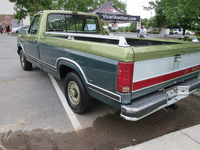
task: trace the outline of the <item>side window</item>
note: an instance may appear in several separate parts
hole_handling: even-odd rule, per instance
[[[53,31],[62,32],[66,32],[65,16],[66,15],[61,14],[52,14],[48,16],[48,24],[47,31]]]
[[[36,15],[38,16],[35,16],[32,22],[28,32],[30,34],[37,34],[38,29],[39,27],[39,23],[40,15]]]

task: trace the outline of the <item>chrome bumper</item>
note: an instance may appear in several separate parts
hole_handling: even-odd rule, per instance
[[[200,79],[198,78],[194,78],[178,84],[169,88],[140,97],[136,99],[132,100],[132,103],[128,105],[122,105],[121,108],[121,112],[120,116],[125,119],[131,121],[137,121],[161,109],[171,105],[184,98],[195,91],[199,88],[200,88]]]

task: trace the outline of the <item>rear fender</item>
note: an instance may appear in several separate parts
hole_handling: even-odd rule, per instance
[[[21,43],[17,43],[17,48],[18,46],[17,52],[19,56],[20,54],[21,49],[22,50],[24,54],[24,51],[25,53],[23,45]]]
[[[88,81],[85,75],[85,74],[82,69],[80,65],[76,62],[72,60],[67,58],[61,57],[62,58],[58,58],[58,60],[56,62],[57,66],[60,79],[61,79],[61,73],[60,75],[61,69],[62,67],[60,66],[65,66],[69,68],[70,69],[65,71],[68,72],[73,71],[73,70],[77,72],[82,81],[88,91],[87,83],[88,85]]]

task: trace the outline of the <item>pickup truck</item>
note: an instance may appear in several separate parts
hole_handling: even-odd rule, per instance
[[[136,121],[149,115],[163,108],[170,106],[189,95],[200,87],[200,80],[198,76],[200,68],[200,44],[187,42],[143,39],[135,38],[126,38],[122,36],[113,36],[103,35],[100,19],[97,15],[81,12],[61,11],[47,10],[39,12],[34,16],[31,24],[27,32],[23,32],[18,36],[17,45],[22,69],[27,71],[32,69],[32,64],[60,79],[65,78],[64,83],[64,90],[67,102],[73,111],[80,114],[87,112],[93,107],[93,102],[97,99],[122,111],[120,116],[127,120]]]

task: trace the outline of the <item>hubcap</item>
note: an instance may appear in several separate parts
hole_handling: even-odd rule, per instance
[[[68,93],[69,99],[72,103],[74,105],[78,105],[80,102],[80,93],[79,88],[75,82],[74,81],[70,81],[68,85]]]

